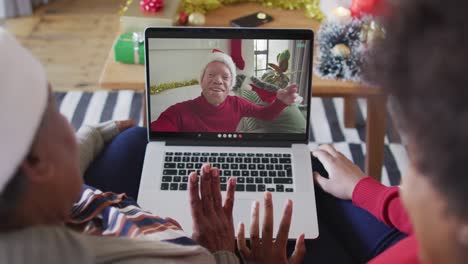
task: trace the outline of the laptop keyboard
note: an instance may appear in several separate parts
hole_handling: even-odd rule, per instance
[[[212,166],[220,169],[220,174],[221,190],[226,192],[227,186],[227,182],[230,177],[236,177],[237,182],[236,187],[236,192],[294,192],[293,182],[291,153],[244,153],[202,152],[166,152],[161,186],[161,190],[174,190],[186,191],[188,187],[188,175],[195,170],[199,176],[202,164],[209,162]]]

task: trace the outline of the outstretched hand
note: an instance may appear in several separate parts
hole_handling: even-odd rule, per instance
[[[237,240],[238,248],[246,264],[248,263],[287,264],[285,263],[296,264],[302,263],[306,249],[305,250],[304,234],[300,235],[296,242],[295,250],[290,258],[287,257],[287,246],[289,230],[291,223],[293,205],[291,200],[288,200],[281,221],[276,240],[273,239],[273,205],[271,193],[265,193],[264,210],[264,216],[262,228],[262,236],[260,239],[259,230],[259,204],[257,201],[253,204],[250,228],[250,248],[246,247],[245,234],[245,228],[243,223],[240,223]]]
[[[135,121],[131,119],[127,120],[123,120],[115,121],[116,125],[119,130],[119,132],[122,132],[131,127],[135,126]]]
[[[211,164],[204,164],[201,169],[201,176],[199,182],[195,171],[189,175],[189,187],[191,211],[193,222],[193,231],[192,238],[202,246],[206,248],[212,253],[225,250],[231,252],[235,252],[235,238],[232,212],[234,203],[234,196],[236,183],[235,178],[230,178],[228,182],[226,197],[223,206],[220,187],[219,168],[211,168]]]
[[[293,104],[298,96],[297,91],[298,91],[296,83],[291,85],[283,89],[278,90],[277,94],[277,98],[284,103],[284,104],[289,105]]]
[[[329,176],[328,180],[317,172],[314,172],[315,181],[321,186],[323,190],[338,198],[348,200],[352,199],[352,194],[356,185],[361,179],[367,177],[362,170],[340,152],[336,150],[333,146],[327,144],[325,145],[321,145],[318,150],[313,151],[312,155],[319,159],[322,163]]]

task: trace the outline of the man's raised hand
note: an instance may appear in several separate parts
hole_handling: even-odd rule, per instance
[[[284,104],[289,105],[295,103],[296,99],[298,96],[297,91],[298,91],[296,83],[291,85],[283,89],[278,90],[277,95],[278,100],[282,101]]]

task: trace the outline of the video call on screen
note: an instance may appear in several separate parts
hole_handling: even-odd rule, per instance
[[[286,133],[305,134],[310,92],[310,79],[311,47],[309,40],[242,39],[184,39],[152,38],[148,41],[148,67],[150,124],[152,132],[178,132],[203,133],[207,132],[226,133]],[[284,91],[289,91],[285,97]]]

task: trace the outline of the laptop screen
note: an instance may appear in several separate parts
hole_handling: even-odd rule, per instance
[[[194,140],[217,142],[260,142],[265,141],[308,142],[311,89],[311,72],[313,52],[313,32],[309,30],[301,30],[213,28],[148,28],[145,33],[148,123],[150,140]]]

